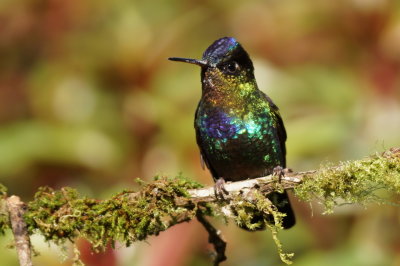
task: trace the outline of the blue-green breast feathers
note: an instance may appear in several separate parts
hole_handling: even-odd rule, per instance
[[[277,108],[264,97],[258,98],[257,102],[250,102],[242,106],[237,106],[237,110],[220,106],[214,106],[204,98],[199,104],[196,114],[195,125],[197,136],[197,141],[207,165],[215,178],[223,177],[227,180],[239,180],[245,178],[257,177],[271,173],[274,167],[279,165],[284,167],[285,161],[285,146],[286,134],[280,117]]]

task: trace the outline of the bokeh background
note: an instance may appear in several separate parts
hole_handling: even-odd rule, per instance
[[[385,0],[220,1],[156,1],[0,0],[0,182],[7,186],[10,194],[16,194],[29,201],[39,186],[49,185],[53,187],[72,186],[88,197],[105,198],[124,188],[136,188],[135,177],[151,180],[157,173],[173,176],[179,173],[205,184],[213,184],[209,173],[201,169],[193,128],[194,111],[201,94],[198,67],[166,61],[171,56],[200,58],[203,52],[216,38],[233,35],[242,43],[254,61],[259,87],[269,95],[280,108],[288,133],[288,166],[296,170],[315,169],[322,163],[359,158],[400,144],[400,2]],[[400,221],[399,208],[394,206],[342,206],[332,215],[322,215],[319,205],[302,203],[292,199],[298,219],[296,227],[280,234],[286,251],[295,253],[295,265],[400,265]],[[173,227],[160,235],[128,248],[119,247],[104,254],[91,255],[89,245],[83,241],[79,242],[82,257],[88,265],[209,265],[207,235],[197,221]],[[224,225],[222,221],[212,220],[222,231],[228,243],[226,265],[281,265],[269,232],[249,233],[237,228],[234,224]],[[34,259],[35,265],[71,265],[68,255],[73,256],[68,245],[64,251],[46,243],[38,236],[32,241],[41,255]],[[0,256],[2,265],[17,265],[16,252],[5,248],[12,240],[9,235],[0,239]]]

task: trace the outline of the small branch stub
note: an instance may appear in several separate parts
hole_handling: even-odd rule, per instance
[[[222,262],[226,260],[227,258],[225,254],[226,246],[226,242],[222,237],[220,231],[213,227],[211,223],[207,221],[205,217],[200,213],[198,213],[197,216],[198,221],[202,224],[207,231],[209,235],[209,243],[213,244],[216,253],[214,259],[214,265],[217,266]]]
[[[25,204],[21,201],[19,197],[15,196],[10,196],[12,197],[7,198],[6,202],[8,211],[10,216],[10,221],[15,242],[15,246],[18,254],[19,261],[21,266],[32,266],[31,253],[31,249],[30,240],[26,224],[23,218]]]

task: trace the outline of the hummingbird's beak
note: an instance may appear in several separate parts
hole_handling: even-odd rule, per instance
[[[198,65],[202,67],[208,66],[207,62],[204,60],[193,59],[185,58],[174,57],[170,57],[169,60],[174,61],[183,62]]]

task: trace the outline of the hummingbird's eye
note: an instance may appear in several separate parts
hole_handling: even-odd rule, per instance
[[[230,74],[234,74],[239,70],[239,66],[236,61],[232,61],[228,63],[227,63],[224,68],[225,68],[225,71]]]

